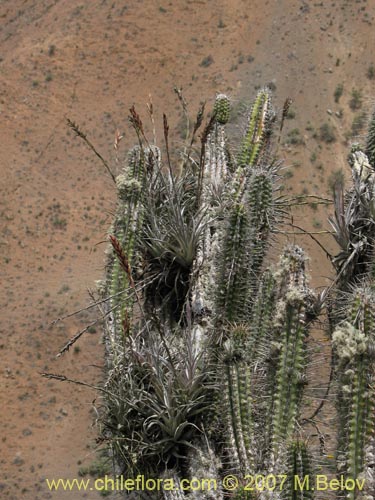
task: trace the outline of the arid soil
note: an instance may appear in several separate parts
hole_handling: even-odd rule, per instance
[[[294,100],[279,148],[279,156],[285,160],[285,192],[329,196],[328,179],[333,170],[346,167],[348,145],[360,132],[375,101],[375,58],[375,4],[369,1],[237,0],[166,1],[138,0],[121,1],[113,0],[2,0],[0,4],[0,107],[2,143],[0,165],[0,267],[1,271],[0,306],[0,402],[1,450],[0,499],[101,498],[97,492],[49,492],[44,478],[73,478],[95,460],[96,416],[93,406],[101,404],[97,393],[91,389],[42,378],[40,372],[58,373],[93,384],[101,384],[103,358],[100,328],[91,328],[71,351],[56,360],[56,354],[68,338],[94,320],[97,313],[92,310],[52,325],[52,320],[86,306],[90,301],[87,289],[103,276],[107,231],[115,206],[115,188],[99,159],[66,126],[66,118],[77,122],[118,174],[127,148],[135,139],[127,120],[128,110],[132,104],[147,121],[146,103],[151,95],[156,114],[158,137],[162,137],[161,120],[163,111],[168,115],[176,148],[182,145],[183,121],[173,86],[182,87],[193,117],[203,99],[209,108],[216,92],[227,92],[233,98],[232,132],[243,126],[242,108],[255,94],[257,87],[269,84],[274,91],[276,107],[280,110],[287,96]],[[290,241],[302,241],[311,256],[311,272],[315,285],[328,285],[331,269],[325,254],[310,238],[288,235]],[[313,204],[295,211],[294,224],[318,232],[328,228],[325,209]],[[116,129],[125,134],[117,158],[113,146]],[[335,248],[328,235],[317,235],[329,250]]]

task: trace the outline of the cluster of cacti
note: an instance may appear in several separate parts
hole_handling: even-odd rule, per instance
[[[375,297],[372,282],[365,279],[363,283],[355,286],[347,298],[345,319],[341,319],[334,331],[332,338],[332,342],[336,360],[337,389],[338,394],[336,403],[339,415],[340,437],[338,441],[337,456],[338,470],[350,477],[363,479],[365,486],[361,495],[351,492],[347,496],[351,499],[370,499],[375,491],[374,462],[375,441],[374,436],[375,392],[374,381],[375,359],[374,345],[375,333]]]
[[[348,159],[353,171],[353,187],[345,193],[340,179],[334,186],[335,217],[331,221],[341,251],[333,260],[337,273],[336,283],[320,302],[309,287],[304,250],[295,245],[286,246],[277,264],[272,266],[267,256],[272,236],[279,228],[287,201],[278,194],[279,167],[271,147],[272,129],[276,119],[268,89],[261,89],[253,102],[238,156],[230,154],[225,129],[230,113],[229,98],[218,94],[211,118],[202,133],[200,159],[184,158],[182,172],[174,172],[168,149],[168,126],[164,120],[168,168],[163,167],[160,150],[147,142],[139,116],[132,110],[132,121],[140,143],[132,149],[122,173],[117,177],[118,209],[110,235],[114,251],[108,266],[107,285],[110,312],[106,326],[107,367],[103,435],[109,441],[118,470],[130,478],[139,474],[151,477],[189,478],[212,479],[218,483],[215,491],[164,491],[150,493],[150,497],[167,500],[276,498],[291,499],[313,498],[314,491],[296,491],[292,478],[313,474],[302,415],[309,357],[309,332],[327,302],[333,354],[338,422],[337,470],[353,478],[366,476],[366,493],[348,492],[348,498],[373,498],[375,445],[373,429],[374,408],[375,328],[374,254],[375,216],[375,117],[372,121],[364,152],[355,146]],[[220,482],[227,473],[237,474],[239,478],[251,474],[286,474],[289,478],[282,490],[248,492],[241,480],[236,491],[227,492]],[[193,133],[202,125],[199,116]]]

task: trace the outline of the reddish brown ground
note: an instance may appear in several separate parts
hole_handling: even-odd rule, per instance
[[[55,355],[66,340],[95,316],[91,313],[51,326],[51,320],[89,303],[87,291],[103,273],[106,232],[115,206],[114,186],[100,163],[66,127],[66,116],[78,122],[105,157],[116,167],[112,144],[116,127],[125,132],[119,157],[135,139],[127,123],[128,108],[135,103],[139,112],[146,116],[145,104],[151,92],[159,124],[165,111],[179,136],[180,108],[171,88],[181,85],[194,115],[202,99],[212,99],[217,91],[230,93],[236,109],[255,95],[255,87],[272,82],[275,92],[275,104],[280,109],[286,96],[293,97],[295,118],[287,121],[286,132],[298,127],[305,144],[281,148],[289,172],[286,186],[298,193],[326,194],[330,171],[345,166],[346,136],[356,113],[370,110],[375,88],[366,73],[375,56],[374,3],[367,1],[316,2],[289,0],[257,2],[246,0],[159,1],[131,0],[127,2],[100,0],[2,0],[0,7],[1,132],[2,138],[0,169],[1,180],[0,211],[1,285],[0,294],[0,375],[1,451],[0,498],[14,499],[71,498],[100,498],[97,493],[48,493],[44,478],[76,477],[80,466],[94,461],[94,437],[92,402],[98,395],[92,390],[40,378],[39,372],[48,371],[92,383],[100,383],[103,358],[100,331],[82,337],[79,350],[56,360]],[[326,258],[317,246],[304,239],[311,256],[311,270],[316,284],[328,283],[322,276],[330,274]],[[326,227],[324,209],[299,211],[294,221],[306,229]],[[329,146],[313,135],[325,121],[333,126],[337,140]],[[358,112],[351,111],[348,104],[353,87],[363,91],[363,106]],[[339,103],[334,102],[333,93],[340,82],[345,88]],[[242,123],[235,112],[234,124]],[[334,114],[342,109],[342,119]]]

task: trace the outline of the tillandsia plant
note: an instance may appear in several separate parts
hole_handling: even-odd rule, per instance
[[[283,173],[273,145],[277,119],[267,87],[259,91],[248,113],[245,132],[237,155],[231,153],[226,128],[231,112],[228,96],[219,94],[205,126],[203,105],[198,111],[189,142],[177,166],[169,151],[169,125],[164,115],[164,151],[148,141],[141,118],[132,107],[130,119],[139,143],[130,150],[122,171],[115,179],[119,203],[109,237],[112,247],[101,303],[105,327],[106,367],[102,409],[100,415],[103,441],[109,444],[117,473],[172,481],[175,487],[148,492],[125,492],[125,497],[169,500],[220,499],[301,499],[320,498],[306,480],[325,465],[324,437],[319,428],[318,416],[327,400],[334,401],[337,414],[336,472],[356,480],[353,491],[340,491],[339,498],[370,500],[374,498],[374,449],[375,279],[375,114],[371,121],[365,146],[353,145],[349,157],[353,184],[346,192],[342,176],[333,185],[334,215],[330,220],[340,251],[331,259],[336,274],[332,285],[319,295],[310,288],[306,254],[299,245],[286,245],[277,263],[270,262],[270,247],[283,228],[288,208],[294,201],[281,196],[278,183]],[[310,416],[308,398],[312,334],[316,325],[325,330],[332,349],[331,375],[325,395]],[[178,488],[183,481],[209,481],[211,488]],[[321,449],[317,451],[309,427],[317,431]],[[180,90],[175,90],[186,113],[188,108]],[[281,121],[280,130],[290,103],[287,99]],[[61,351],[66,351],[80,335],[76,335]],[[329,390],[331,382],[336,386],[336,394]],[[79,136],[86,137],[72,124]]]

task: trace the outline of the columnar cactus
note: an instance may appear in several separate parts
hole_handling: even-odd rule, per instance
[[[312,499],[314,495],[314,490],[303,486],[307,478],[309,478],[309,483],[314,476],[310,458],[306,443],[299,441],[293,441],[289,446],[287,450],[287,464],[288,476],[286,482],[286,487],[283,493],[282,498],[293,500],[307,500]]]
[[[204,213],[205,225],[201,239],[197,247],[193,271],[192,304],[193,314],[206,322],[212,315],[214,307],[214,297],[213,290],[215,286],[216,274],[215,269],[219,248],[219,240],[223,229],[220,220],[223,216],[223,205],[222,201],[226,187],[226,182],[230,179],[227,155],[227,142],[224,124],[228,121],[229,109],[229,100],[225,95],[219,94],[216,99],[214,109],[216,121],[214,122],[212,131],[208,134],[205,147],[202,178],[203,184],[202,195],[200,201],[201,205],[200,210]]]
[[[225,366],[225,394],[224,406],[227,416],[227,447],[228,461],[235,469],[241,471],[243,474],[255,472],[253,415],[252,414],[253,410],[252,405],[252,391],[251,370],[247,363],[232,360],[228,360]]]
[[[306,377],[305,371],[307,362],[306,355],[306,339],[308,331],[307,306],[311,297],[311,292],[308,287],[305,272],[306,258],[302,249],[298,247],[287,248],[281,259],[277,276],[277,280],[279,288],[273,325],[274,334],[273,345],[276,356],[277,364],[272,399],[272,436],[271,440],[273,460],[277,460],[281,448],[285,448],[285,444],[293,435],[299,410],[299,406]]]
[[[272,123],[274,118],[274,114],[271,105],[271,95],[269,90],[266,88],[259,92],[248,115],[248,121],[245,133],[242,142],[238,161],[239,167],[250,166],[252,167],[258,164],[268,144],[270,135],[272,130]]]
[[[246,166],[243,170],[241,184],[237,189],[238,172],[235,173],[233,184],[228,187],[231,193],[235,192],[235,200],[227,211],[227,219],[222,246],[218,284],[218,314],[222,314],[228,321],[244,320],[249,317],[251,306],[257,290],[264,257],[268,248],[268,237],[274,227],[274,222],[275,203],[273,189],[274,180],[271,171],[250,171]]]
[[[140,200],[142,192],[145,188],[144,184],[145,176],[145,164],[144,151],[138,147],[134,147],[129,153],[128,163],[123,172],[116,179],[116,185],[118,190],[119,202],[118,214],[114,222],[114,231],[118,240],[126,251],[127,257],[131,265],[133,261],[135,235],[139,228],[142,221],[142,206]],[[111,280],[110,293],[112,297],[110,305],[113,312],[112,319],[110,340],[112,345],[119,341],[124,333],[124,323],[128,324],[128,317],[131,313],[133,304],[133,300],[129,288],[129,278],[120,263],[118,259],[114,259],[111,271]],[[115,356],[116,349],[112,351]]]
[[[250,323],[249,327],[251,332],[247,337],[244,347],[246,357],[249,361],[255,359],[264,361],[269,355],[269,350],[268,345],[273,341],[272,332],[273,321],[276,303],[276,280],[274,274],[268,269],[263,274],[260,280],[258,291],[253,305]]]

